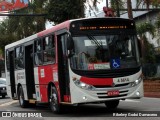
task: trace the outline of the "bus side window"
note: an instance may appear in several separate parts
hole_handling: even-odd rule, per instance
[[[44,42],[43,46],[44,44],[44,53],[43,51],[44,57],[44,62],[45,64],[54,63],[55,61],[55,53],[54,40],[54,36],[52,35],[45,37],[45,39],[43,39],[43,44]]]
[[[43,51],[42,47],[42,43],[41,39],[39,39],[35,41],[34,44],[34,49],[35,47],[34,51],[35,49],[34,53],[35,51],[34,55],[34,59],[35,63],[34,61],[35,65],[42,65],[43,61],[43,58],[42,49]]]
[[[24,52],[24,47],[22,46],[18,46],[20,47],[15,48],[15,67],[16,69],[20,69],[24,68],[24,58],[23,60]]]

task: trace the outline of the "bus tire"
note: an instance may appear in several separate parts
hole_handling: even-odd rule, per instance
[[[119,100],[113,100],[111,101],[106,101],[105,104],[108,109],[116,109],[119,104]]]
[[[52,111],[52,112],[57,113],[61,113],[62,111],[61,105],[59,104],[58,93],[55,87],[53,86],[51,86],[50,90],[49,101],[49,105]]]
[[[24,94],[22,86],[20,86],[18,90],[18,98],[20,106],[23,108],[27,107],[28,103],[27,102],[24,98]]]

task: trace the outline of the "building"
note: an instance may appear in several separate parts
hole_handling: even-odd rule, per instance
[[[4,0],[0,2],[0,11],[11,11],[14,4],[6,1]]]
[[[11,0],[12,1],[6,0],[1,0],[0,5],[0,12],[9,11],[18,9],[23,8],[28,6],[28,1],[27,3],[22,0],[15,0],[17,1]]]

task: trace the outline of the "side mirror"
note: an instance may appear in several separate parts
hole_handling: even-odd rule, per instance
[[[74,44],[73,40],[70,33],[69,35],[68,33],[67,44],[67,48],[68,50],[72,50],[74,48]]]

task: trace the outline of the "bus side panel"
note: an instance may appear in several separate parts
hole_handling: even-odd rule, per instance
[[[59,102],[61,102],[60,90],[59,85],[58,71],[58,65],[56,64],[54,64],[53,69],[53,81],[58,93]]]
[[[12,98],[11,91],[10,76],[10,72],[7,72],[6,70],[6,79],[7,91],[7,95],[11,98]]]
[[[34,69],[34,73],[35,83],[36,97],[37,102],[38,101],[41,101],[40,90],[39,84],[39,80],[38,67],[35,67]]]
[[[15,78],[16,90],[18,93],[17,87],[18,89],[18,84],[20,84],[22,86],[24,94],[25,100],[28,100],[28,95],[27,97],[28,94],[27,93],[26,80],[25,74],[25,70],[23,69],[24,70],[19,70],[15,71]]]
[[[53,82],[55,86],[57,89],[59,96],[60,96],[59,86],[58,81],[57,64],[52,65],[47,66],[35,67],[34,70],[34,74],[35,82],[36,96],[36,100],[40,102],[48,102],[48,84],[51,82]],[[59,99],[60,101],[60,98]]]
[[[45,84],[46,85],[51,81],[53,80],[53,65],[45,65],[47,66],[42,66],[38,67],[39,79],[39,83],[40,85],[44,85]]]
[[[40,91],[41,102],[48,102],[47,89],[47,85],[39,85]]]
[[[53,71],[52,66],[54,65],[45,65],[47,66],[42,66],[38,67],[39,79],[40,90],[41,102],[48,102],[48,95],[47,97],[48,93],[47,95],[48,86],[47,88],[49,81],[50,83],[53,79]]]

